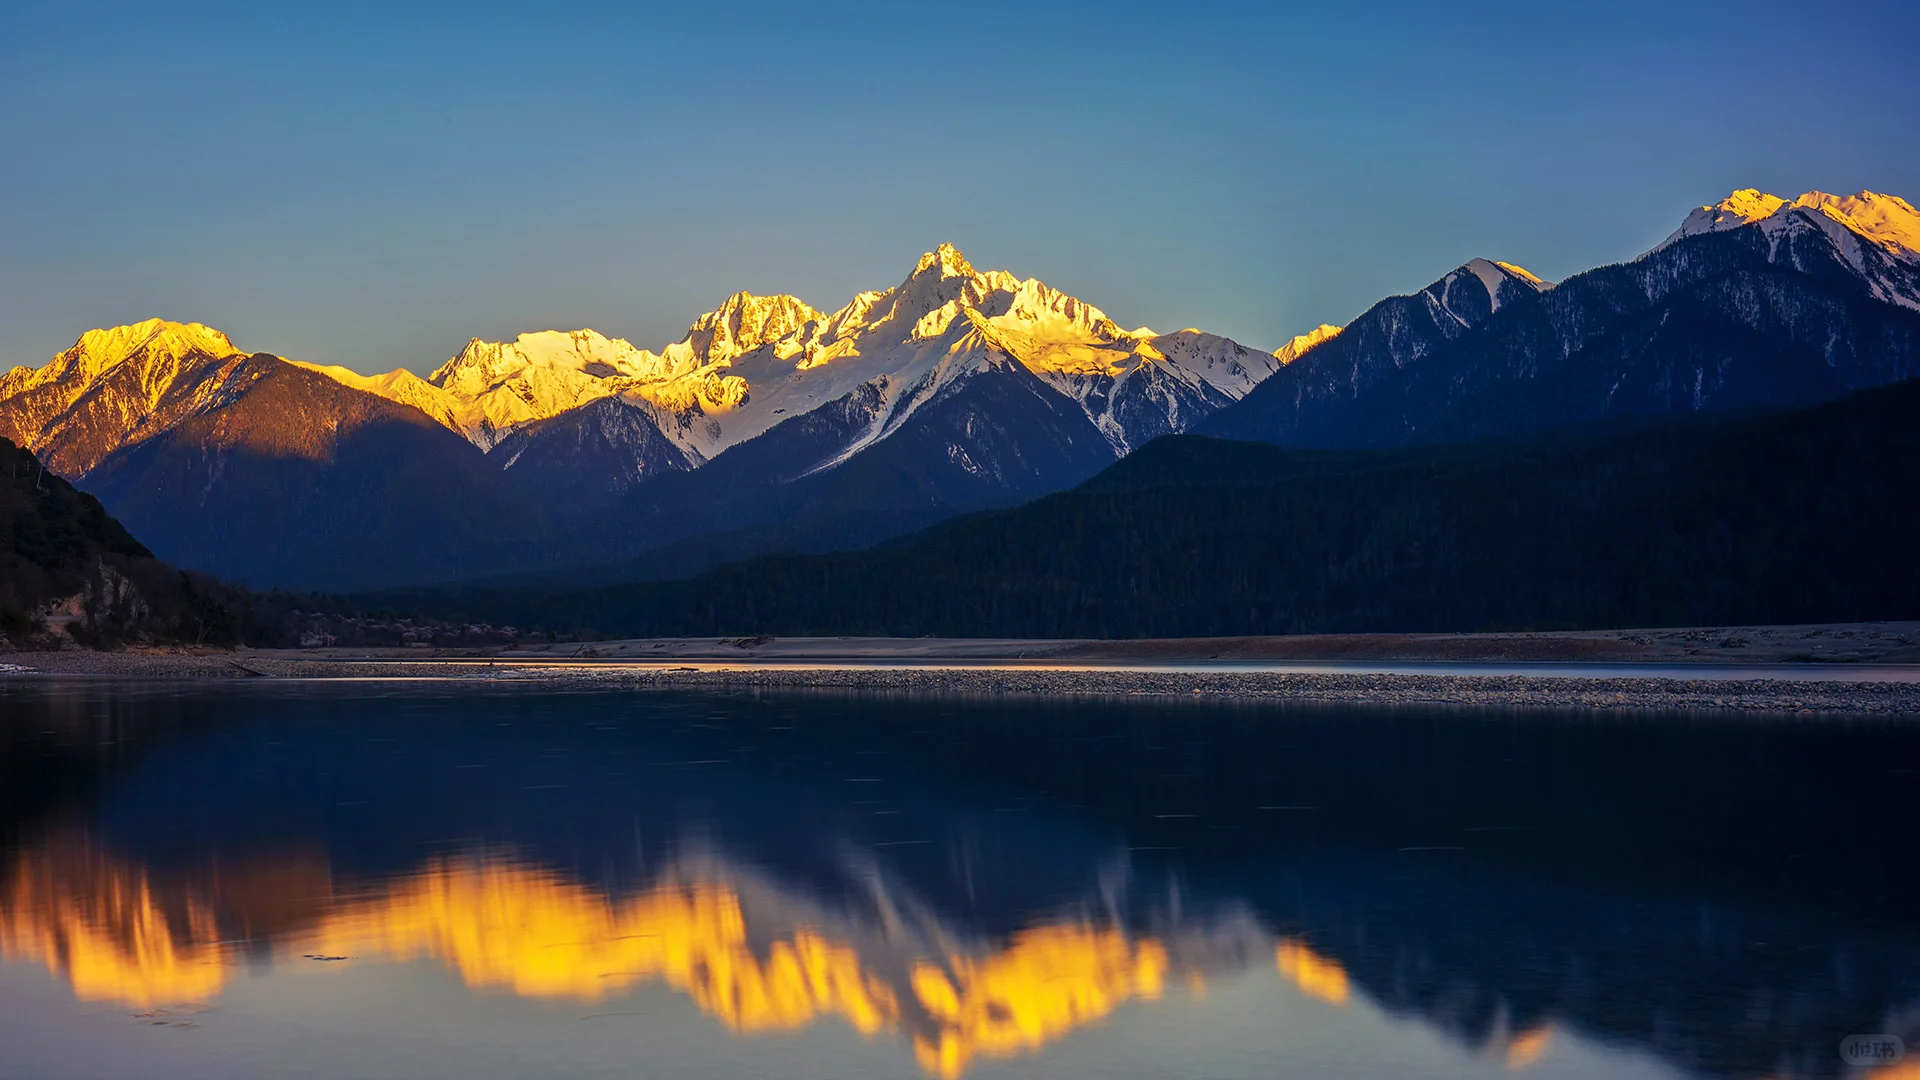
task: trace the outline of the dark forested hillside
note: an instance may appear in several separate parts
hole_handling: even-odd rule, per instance
[[[450,592],[411,600],[526,624],[591,627],[608,634],[776,633],[1126,637],[1356,631],[1436,631],[1847,620],[1920,616],[1920,503],[1920,382],[1902,383],[1801,412],[1641,425],[1517,442],[1387,451],[1301,451],[1191,437],[1160,439],[1073,491],[936,527],[868,553],[763,558],[720,568],[692,579],[555,593],[549,590]]]
[[[239,638],[245,598],[206,576],[179,573],[160,562],[94,499],[47,470],[35,456],[0,437],[0,647],[21,647],[44,635],[100,645],[143,639],[230,643]]]

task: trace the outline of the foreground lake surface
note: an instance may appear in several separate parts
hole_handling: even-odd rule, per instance
[[[710,693],[262,681],[237,684],[0,683],[0,1077],[1483,1077],[1914,1077],[1917,1061],[1848,1064],[1838,1050],[1849,1034],[1920,1035],[1920,721],[1908,719],[1779,719],[943,696],[846,692]]]

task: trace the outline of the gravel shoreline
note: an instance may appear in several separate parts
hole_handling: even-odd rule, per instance
[[[807,688],[911,693],[1216,698],[1280,701],[1600,710],[1721,710],[1745,712],[1920,716],[1920,683],[1633,677],[1617,678],[1516,675],[1136,671],[828,666],[800,668],[731,667],[721,670],[580,664],[558,668],[496,659],[490,663],[400,663],[384,660],[313,659],[253,653],[66,653],[0,655],[0,681],[27,681],[80,677],[123,679],[429,679],[568,688],[753,689]]]
[[[1773,680],[1702,680],[1403,674],[1088,671],[928,670],[870,669],[748,670],[569,673],[566,681],[582,684],[687,688],[824,688],[936,693],[1080,696],[1217,697],[1285,701],[1576,709],[1740,710],[1783,713],[1814,712],[1920,716],[1920,684],[1793,682]],[[525,669],[495,673],[496,680],[548,680],[548,673]]]

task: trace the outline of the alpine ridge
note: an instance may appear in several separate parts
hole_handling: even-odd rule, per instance
[[[1201,330],[1125,329],[1099,308],[1033,279],[976,267],[951,243],[923,253],[900,283],[825,311],[790,295],[733,294],[656,352],[591,329],[534,331],[500,343],[473,339],[424,377],[404,369],[373,375],[245,351],[203,324],[157,320],[86,333],[44,366],[0,375],[0,432],[91,492],[169,562],[266,585],[346,588],[620,564],[649,579],[688,575],[730,557],[862,547],[961,514],[1004,507],[1075,486],[1159,436],[1192,433],[1305,447],[1362,448],[1507,438],[1613,418],[1806,406],[1920,375],[1920,213],[1896,195],[1803,193],[1792,200],[1747,189],[1691,211],[1667,240],[1639,257],[1549,283],[1512,262],[1475,257],[1416,292],[1385,298],[1343,326],[1322,325],[1266,353]]]
[[[1366,447],[1498,438],[1614,417],[1805,406],[1920,374],[1920,215],[1902,198],[1870,192],[1841,197],[1811,191],[1789,200],[1748,189],[1692,211],[1665,243],[1629,262],[1584,272],[1551,287],[1511,264],[1474,260],[1416,295],[1386,299],[1356,318],[1341,334],[1308,347],[1237,403],[1196,424],[1199,433],[1297,446]]]
[[[1220,337],[1189,330],[1167,335],[1123,330],[1097,308],[1031,279],[1021,280],[1004,271],[979,272],[949,243],[921,256],[908,278],[891,290],[862,293],[829,315],[792,296],[739,293],[693,321],[684,337],[655,353],[589,330],[524,334],[511,343],[475,340],[424,380],[403,370],[369,378],[340,368],[315,368],[348,385],[413,405],[488,451],[517,427],[549,419],[603,397],[616,397],[643,411],[695,467],[726,448],[881,379],[885,407],[871,435],[880,438],[932,392],[980,364],[985,349],[1003,353],[1077,401],[1119,454],[1237,399],[1279,365],[1275,359]]]
[[[735,293],[657,353],[590,329],[530,332],[504,342],[471,341],[425,378],[403,369],[377,375],[241,351],[214,329],[160,320],[85,335],[46,367],[11,371],[0,384],[1,430],[97,492],[168,558],[266,584],[354,584],[342,560],[312,555],[296,568],[287,553],[332,533],[305,515],[372,479],[366,447],[427,441],[377,484],[383,500],[424,479],[421,462],[475,502],[435,512],[472,521],[380,519],[379,560],[365,560],[364,575],[384,582],[436,558],[453,574],[622,558],[712,532],[746,537],[773,526],[781,544],[865,543],[960,512],[1012,503],[1079,482],[1154,436],[1181,431],[1241,397],[1281,364],[1280,358],[1201,331],[1124,330],[1099,309],[1035,280],[975,268],[956,247],[944,244],[923,255],[895,288],[861,293],[830,314],[791,296]],[[424,423],[469,449],[462,454],[428,437]],[[417,531],[426,550],[419,558],[402,554]],[[438,552],[452,537],[487,537]]]

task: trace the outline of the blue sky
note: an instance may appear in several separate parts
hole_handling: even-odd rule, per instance
[[[1890,192],[1920,202],[1920,4],[1769,4],[1240,4],[528,5],[488,4],[164,5],[0,2],[0,366],[42,363],[85,329],[157,315],[218,325],[244,347],[368,370],[433,368],[470,338],[585,325],[656,348],[732,291],[791,292],[825,309],[903,278],[920,252],[952,240],[977,263],[1040,278],[1104,308],[1124,326],[1203,327],[1267,349],[1322,321],[1345,322],[1384,294],[1414,290],[1475,255],[1517,262],[1550,279],[1637,254],[1673,228],[1689,208],[1737,188]]]

